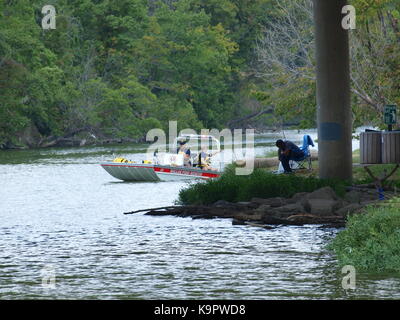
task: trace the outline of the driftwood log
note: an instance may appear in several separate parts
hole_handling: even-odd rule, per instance
[[[255,158],[254,161],[254,168],[265,168],[278,167],[280,162],[278,158],[279,157],[270,157],[268,158]],[[242,167],[246,166],[246,160],[237,160],[236,163],[237,166]],[[316,151],[312,151],[311,154],[311,160],[316,161],[314,160],[318,160],[318,154]]]

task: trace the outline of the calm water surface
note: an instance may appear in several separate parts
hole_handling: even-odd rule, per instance
[[[318,226],[296,227],[278,227],[272,230],[243,226],[232,226],[230,220],[194,220],[190,218],[152,217],[141,214],[123,216],[123,212],[173,204],[185,182],[131,183],[119,182],[105,172],[98,164],[105,159],[113,159],[114,153],[135,160],[143,159],[146,146],[141,145],[55,149],[0,152],[0,299],[276,299],[317,299],[400,298],[400,279],[393,276],[373,278],[357,274],[357,289],[345,292],[341,287],[342,275],[334,257],[324,247],[336,234],[336,229],[323,229]],[[264,153],[271,149],[277,135],[257,136],[256,154]],[[48,267],[55,276],[55,288],[42,287],[42,279]],[[292,140],[300,141],[301,136],[294,132],[288,132]]]

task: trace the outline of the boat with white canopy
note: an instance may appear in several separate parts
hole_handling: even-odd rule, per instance
[[[139,163],[122,158],[117,158],[112,161],[102,163],[101,166],[111,175],[117,179],[125,181],[175,181],[193,179],[203,179],[218,178],[221,174],[221,168],[217,169],[211,167],[211,161],[213,156],[220,152],[220,141],[213,136],[209,135],[198,135],[189,134],[182,135],[173,140],[172,150],[177,150],[177,153],[154,153],[153,161],[145,160]],[[185,147],[180,150],[179,145]],[[212,153],[207,151],[212,149]],[[199,143],[201,147],[199,151]]]

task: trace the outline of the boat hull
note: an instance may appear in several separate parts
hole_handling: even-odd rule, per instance
[[[139,164],[119,163],[115,163],[111,162],[102,164],[101,165],[110,175],[117,179],[125,181],[160,181],[159,177],[156,174],[154,170],[154,165],[148,164]]]
[[[201,169],[193,168],[180,167],[160,166],[154,166],[154,170],[158,177],[162,181],[177,181],[182,180],[203,179],[217,178],[221,175],[219,172],[211,171],[206,171]]]
[[[198,168],[177,167],[147,164],[117,163],[111,162],[102,164],[101,165],[108,173],[117,179],[125,181],[174,181],[198,179],[218,178],[221,173],[214,171],[202,170]]]

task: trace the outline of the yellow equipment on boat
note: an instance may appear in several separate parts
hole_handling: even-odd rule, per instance
[[[116,158],[112,161],[114,162],[121,163],[132,163],[132,162],[126,159],[121,157],[122,158]]]

